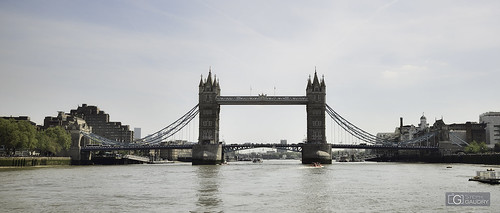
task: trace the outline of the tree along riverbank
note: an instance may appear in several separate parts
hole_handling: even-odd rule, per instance
[[[413,156],[409,155],[407,156],[403,155],[389,156],[385,156],[369,159],[366,161],[389,162],[415,162],[438,163],[458,163],[477,164],[481,164],[500,165],[500,153],[484,153],[482,154],[458,154],[438,156]]]
[[[71,158],[69,157],[0,157],[0,167],[30,167],[34,166],[59,165],[71,165]]]

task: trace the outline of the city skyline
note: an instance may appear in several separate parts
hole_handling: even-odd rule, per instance
[[[210,68],[220,82],[222,95],[304,95],[308,77],[316,72],[325,78],[328,104],[351,122],[373,134],[393,131],[399,124],[399,117],[404,117],[405,124],[418,124],[423,112],[431,126],[435,119],[443,118],[446,123],[478,122],[480,114],[490,111],[500,111],[498,95],[500,40],[500,3],[495,1],[470,2],[438,1],[403,2],[399,1],[373,1],[357,2],[327,1],[306,2],[298,1],[258,1],[254,2],[236,1],[170,1],[166,2],[144,1],[97,2],[77,1],[66,2],[54,1],[1,1],[0,6],[0,77],[3,81],[0,87],[0,116],[28,116],[39,125],[46,116],[56,116],[58,111],[68,112],[83,104],[95,105],[110,115],[110,120],[141,129],[144,137],[170,124],[198,103],[198,85],[201,74],[205,79]],[[300,142],[306,135],[306,111],[304,106],[221,106],[220,138],[228,142],[268,142],[286,139],[291,143]],[[331,120],[327,117],[327,138],[330,133]]]

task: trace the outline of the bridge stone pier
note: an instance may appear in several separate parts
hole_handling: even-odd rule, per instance
[[[320,82],[315,71],[313,79],[309,78],[306,90],[306,96],[268,96],[263,94],[256,96],[220,96],[220,85],[217,78],[212,79],[212,74],[209,70],[208,78],[200,80],[199,87],[199,135],[198,144],[194,146],[192,155],[193,165],[214,164],[222,163],[223,159],[222,145],[219,141],[219,125],[220,105],[306,105],[307,119],[307,140],[302,149],[302,164],[308,164],[315,162],[319,162],[323,164],[331,164],[332,159],[331,154],[331,144],[327,144],[325,132],[326,128],[325,119],[326,97],[326,86],[323,77]]]
[[[69,125],[65,128],[69,129],[69,130],[71,137],[71,145],[69,150],[69,154],[71,158],[72,164],[77,165],[83,164],[87,164],[90,162],[91,158],[91,152],[87,151],[87,152],[80,151],[82,147],[89,143],[88,139],[85,138],[81,132],[81,131],[85,131],[89,132],[91,131],[91,127],[87,125],[86,124],[83,120],[79,119],[73,123]]]
[[[222,163],[224,158],[223,157],[222,144],[198,144],[194,146],[193,145],[192,154],[192,164],[195,165],[213,165],[220,164]]]

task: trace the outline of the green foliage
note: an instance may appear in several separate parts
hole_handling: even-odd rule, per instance
[[[494,147],[494,151],[496,152],[500,152],[500,143],[496,143]]]
[[[51,139],[44,131],[40,131],[37,136],[38,142],[39,140],[38,149],[39,151],[46,154],[49,153],[54,153],[56,152],[56,148],[52,145],[54,143],[51,143]]]
[[[36,138],[37,132],[36,127],[31,124],[27,121],[19,121],[15,123],[17,123],[20,135],[21,141],[20,140],[21,143],[20,148],[26,148],[30,150],[32,150],[36,148],[38,144],[38,142]]]
[[[38,141],[36,137],[37,133],[36,128],[27,121],[16,121],[12,119],[10,120],[0,118],[0,145],[4,145],[7,150],[13,150],[20,149],[24,148],[33,150],[37,147]]]
[[[484,153],[489,151],[490,150],[487,146],[485,142],[478,143],[475,141],[474,141],[468,145],[464,150],[467,153]]]
[[[40,131],[39,134],[39,140],[41,140],[40,146],[39,147],[41,151],[46,152],[54,153],[58,153],[62,150],[68,150],[70,146],[71,142],[71,138],[70,134],[65,131],[62,127],[58,126],[56,127],[51,127],[44,131]]]
[[[71,137],[69,133],[60,126],[48,128],[47,130],[37,131],[35,126],[26,121],[16,121],[12,119],[9,120],[0,118],[0,145],[4,145],[8,152],[18,149],[38,150],[45,153],[51,153],[55,154],[61,152],[59,151],[69,149],[71,144]]]
[[[54,153],[54,154],[58,153],[62,150],[66,150],[69,149],[71,142],[71,138],[70,134],[65,131],[62,127],[58,126],[56,127],[51,127],[46,130],[42,131],[40,131],[38,135],[39,143],[39,147],[38,147],[41,152],[48,153]]]

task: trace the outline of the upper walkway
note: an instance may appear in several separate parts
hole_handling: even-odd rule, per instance
[[[308,98],[305,96],[275,96],[260,95],[256,96],[219,96],[216,100],[218,104],[223,105],[306,105],[308,102]]]

